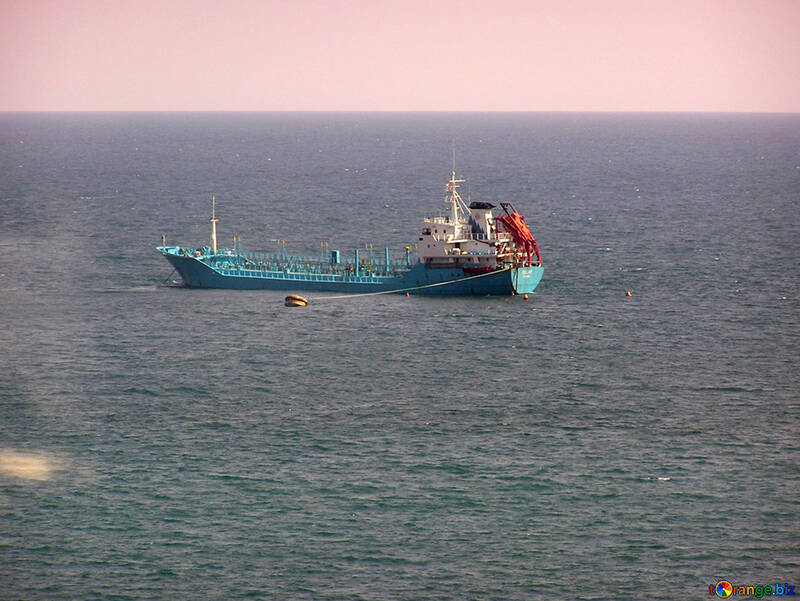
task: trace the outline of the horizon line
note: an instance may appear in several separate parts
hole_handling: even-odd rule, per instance
[[[130,114],[208,114],[212,113],[225,114],[239,113],[328,114],[332,113],[349,114],[429,114],[433,113],[452,114],[687,114],[768,115],[799,115],[800,111],[750,110],[599,110],[595,109],[579,110],[574,109],[490,110],[471,109],[465,110],[435,109],[0,109],[0,114],[90,114],[107,113]]]

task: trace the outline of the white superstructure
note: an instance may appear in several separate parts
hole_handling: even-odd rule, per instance
[[[481,202],[472,202],[468,207],[458,192],[459,184],[465,181],[457,178],[453,170],[446,186],[445,202],[447,210],[445,215],[424,219],[418,245],[419,261],[431,267],[463,267],[479,270],[496,268],[504,263],[514,263],[517,253],[511,234],[499,230],[497,221],[492,212],[494,205]]]

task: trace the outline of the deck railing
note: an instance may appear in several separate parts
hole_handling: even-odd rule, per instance
[[[271,253],[259,251],[244,251],[240,249],[238,253],[224,250],[215,255],[203,255],[199,259],[223,275],[233,275],[247,277],[265,277],[269,274],[280,273],[282,278],[303,280],[314,279],[346,279],[350,281],[369,281],[374,278],[382,278],[397,277],[408,270],[416,260],[416,256],[409,253],[407,258],[389,260],[388,265],[384,257],[378,258],[371,256],[360,258],[357,268],[353,257],[349,262],[345,259],[338,263],[332,260],[326,261],[318,257],[294,256],[283,253]]]

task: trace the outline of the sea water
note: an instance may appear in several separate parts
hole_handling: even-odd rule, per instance
[[[800,352],[800,116],[708,114],[106,114],[0,114],[0,598],[44,600],[144,599],[439,600],[488,599],[686,599],[708,597],[710,583],[800,585],[798,356]],[[467,179],[460,191],[466,200],[513,202],[535,233],[547,272],[533,298],[432,298],[397,295],[319,301],[301,309],[283,307],[283,293],[182,289],[154,246],[210,244],[210,198],[216,195],[220,242],[228,247],[237,235],[246,249],[301,253],[390,247],[394,258],[416,241],[422,218],[444,211],[444,185],[453,166]]]

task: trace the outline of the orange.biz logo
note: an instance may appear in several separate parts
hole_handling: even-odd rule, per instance
[[[752,596],[758,598],[775,595],[795,595],[794,587],[785,582],[784,584],[776,583],[773,585],[735,585],[728,581],[723,580],[709,586],[709,595],[723,598],[727,598],[735,595],[740,596]]]

